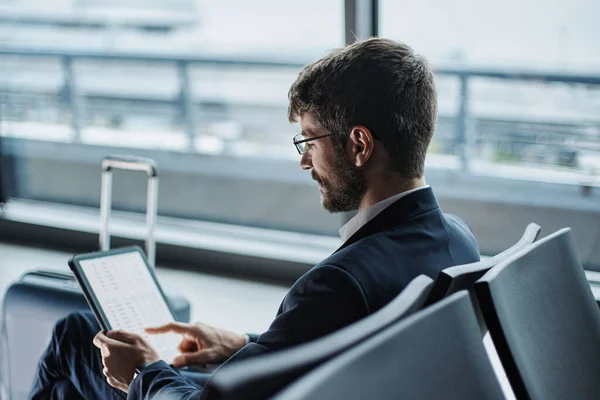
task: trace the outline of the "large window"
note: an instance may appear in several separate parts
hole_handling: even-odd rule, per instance
[[[600,3],[596,0],[555,1],[335,0],[278,1],[274,0],[17,0],[0,2],[0,128],[5,156],[2,175],[9,178],[10,206],[62,205],[61,209],[86,211],[96,223],[100,194],[100,160],[115,152],[155,158],[161,171],[159,210],[164,227],[189,222],[211,248],[236,251],[245,245],[250,255],[266,252],[279,240],[281,260],[293,253],[306,262],[317,261],[340,242],[336,232],[347,216],[329,214],[319,205],[319,192],[308,172],[302,171],[291,139],[300,129],[287,121],[288,89],[302,67],[357,36],[363,38],[373,34],[406,42],[429,59],[435,70],[439,96],[439,120],[427,160],[426,176],[445,210],[461,215],[475,232],[484,254],[492,254],[512,244],[528,218],[549,230],[573,225],[581,250],[597,263],[597,228],[588,227],[591,216],[599,214],[600,167],[600,54],[597,43]],[[145,202],[144,177],[121,172],[115,177],[114,206],[120,210],[142,212]],[[27,221],[62,219],[51,212],[38,210]],[[235,237],[237,242],[228,248],[221,247],[221,237]],[[261,237],[264,241],[247,242],[248,236]],[[139,213],[125,213],[143,221]]]

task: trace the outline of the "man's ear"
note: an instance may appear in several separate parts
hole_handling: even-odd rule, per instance
[[[369,129],[363,126],[357,126],[352,129],[349,137],[348,146],[349,146],[348,150],[351,162],[357,167],[363,167],[371,157],[375,145],[373,136]]]

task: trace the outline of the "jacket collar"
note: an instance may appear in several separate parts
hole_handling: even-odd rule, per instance
[[[435,209],[439,207],[431,188],[426,188],[406,195],[390,205],[363,226],[355,233],[334,252],[335,253],[366,237],[379,232],[389,230],[410,218]]]

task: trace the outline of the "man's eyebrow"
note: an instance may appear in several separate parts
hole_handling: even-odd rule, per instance
[[[306,129],[301,131],[301,135],[306,138],[309,138],[315,136],[315,135],[310,129]]]

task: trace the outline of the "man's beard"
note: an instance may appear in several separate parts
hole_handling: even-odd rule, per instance
[[[335,158],[333,163],[331,176],[334,178],[335,182],[329,180],[325,181],[313,171],[313,177],[321,186],[324,190],[322,193],[322,206],[331,213],[346,212],[358,209],[365,192],[365,185],[362,173],[345,157],[345,154],[338,154]]]

